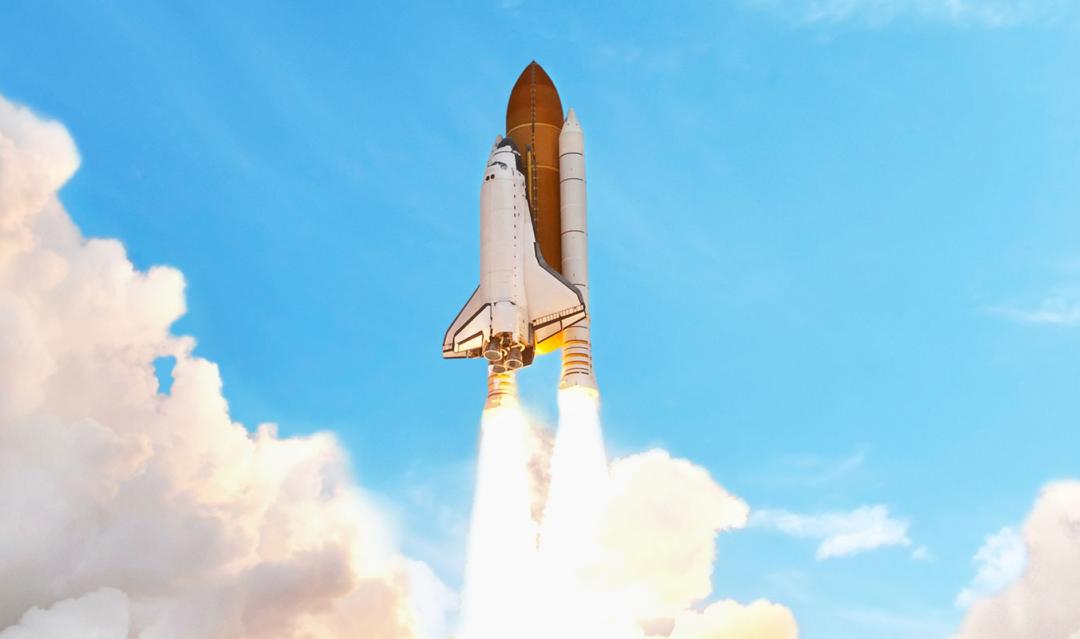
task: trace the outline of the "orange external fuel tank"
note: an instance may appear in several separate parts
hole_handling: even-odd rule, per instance
[[[533,61],[524,70],[513,87],[508,103],[506,117],[506,137],[510,137],[521,151],[526,169],[526,190],[542,255],[549,266],[561,272],[561,244],[559,154],[558,142],[564,119],[561,101],[553,83],[542,67]]]
[[[562,272],[559,157],[559,137],[564,121],[561,101],[553,82],[540,65],[533,61],[523,71],[514,85],[508,102],[506,116],[506,136],[512,139],[522,153],[526,169],[526,189],[537,237],[544,260],[552,269]],[[538,347],[538,353],[552,352],[562,346],[563,340],[561,335],[548,340]]]

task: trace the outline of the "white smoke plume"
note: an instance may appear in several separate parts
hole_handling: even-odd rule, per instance
[[[390,639],[444,634],[439,622],[452,597],[426,566],[396,554],[381,516],[353,482],[343,450],[330,434],[281,439],[272,425],[260,425],[254,434],[230,419],[216,365],[192,354],[193,339],[171,335],[170,326],[185,310],[183,275],[171,268],[134,269],[119,241],[83,238],[57,198],[57,191],[78,167],[79,156],[65,128],[0,98],[0,628],[3,639],[55,638],[148,639],[355,637]],[[171,392],[160,393],[153,367],[155,357],[176,357]]]
[[[469,538],[468,562],[466,566],[462,636],[479,639],[504,636],[507,629],[514,629],[519,637],[530,627],[525,622],[535,604],[537,527],[532,515],[530,485],[530,426],[517,406],[502,406],[483,412],[475,494]]]
[[[722,488],[706,470],[686,460],[672,458],[666,451],[653,450],[614,460],[610,468],[610,493],[601,519],[600,551],[590,573],[596,588],[610,595],[620,611],[634,622],[638,631],[629,637],[669,636],[673,639],[794,639],[798,633],[796,621],[787,607],[761,600],[745,605],[727,599],[703,605],[712,593],[711,577],[716,559],[715,537],[718,533],[746,526],[749,510],[747,504]]]
[[[487,447],[500,441],[488,435],[493,416],[486,415],[472,537],[485,536],[485,544],[470,543],[469,570],[503,571],[503,589],[482,599],[468,596],[474,591],[467,580],[465,616],[480,614],[493,623],[484,628],[467,624],[463,639],[494,639],[509,636],[535,638],[558,636],[563,639],[639,639],[670,636],[678,639],[792,639],[798,635],[795,621],[788,608],[760,600],[745,606],[727,599],[707,606],[715,558],[715,536],[722,531],[746,526],[749,507],[717,484],[706,470],[658,449],[608,462],[604,451],[596,395],[581,389],[561,390],[559,427],[547,472],[531,476],[551,483],[532,493],[548,495],[539,529],[539,545],[535,549],[524,543],[530,535],[520,523],[522,508],[503,505],[497,516],[476,517],[490,496],[529,492],[518,487],[524,456],[519,453],[521,434],[510,438],[510,425],[524,423],[523,418],[499,420],[505,442],[498,454]],[[517,618],[497,617],[486,604],[502,602],[496,608],[508,608],[505,598],[512,592],[530,599]],[[488,457],[503,460],[518,458],[517,469],[508,466],[499,473],[486,472],[495,466],[484,462]],[[486,533],[495,528],[507,531],[495,538]],[[548,443],[542,439],[541,457],[548,455]],[[482,590],[486,579],[476,579]],[[521,574],[516,582],[509,574]]]
[[[626,593],[639,617],[645,619],[673,616],[711,595],[711,577],[715,560],[715,538],[718,532],[745,527],[749,509],[745,502],[730,494],[715,482],[706,470],[685,460],[674,459],[665,451],[654,450],[615,460],[611,469],[612,494],[603,519],[601,567],[596,571],[607,587]]]
[[[1022,537],[1027,550],[1027,566],[1019,578],[999,594],[975,601],[971,606],[956,639],[1074,639],[1080,636],[1080,481],[1072,480],[1052,483],[1044,487],[1022,529]]]

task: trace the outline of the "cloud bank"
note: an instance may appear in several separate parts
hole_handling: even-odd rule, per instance
[[[1022,529],[1022,538],[1027,551],[1027,566],[1022,575],[999,594],[975,601],[971,606],[956,639],[1030,639],[1034,637],[1073,639],[1080,636],[1080,512],[1080,480],[1051,483],[1043,489]],[[998,557],[1014,554],[1013,549],[1003,553],[998,547],[1010,548],[1014,541],[990,538],[981,553],[984,567],[1002,563]]]
[[[131,624],[129,600],[123,592],[110,588],[105,588],[74,599],[63,600],[46,610],[34,607],[25,613],[18,624],[10,627],[0,633],[1,639],[28,639],[54,637],[87,637],[91,639],[102,639],[116,637],[128,637]]]
[[[396,554],[384,520],[352,480],[344,451],[330,434],[281,439],[273,425],[262,424],[253,433],[231,420],[216,365],[192,354],[193,339],[171,335],[170,326],[185,310],[183,275],[168,267],[136,271],[117,240],[83,238],[60,203],[56,192],[78,167],[79,156],[66,130],[0,98],[0,513],[0,626],[2,639],[67,637],[175,639],[363,636],[372,639],[443,635],[439,622],[452,597],[425,566]],[[160,393],[152,362],[161,355],[176,357],[170,393]]]
[[[860,507],[850,512],[834,512],[808,515],[779,510],[765,510],[755,511],[750,522],[752,526],[774,529],[794,537],[820,540],[816,553],[818,560],[851,556],[879,548],[894,546],[911,546],[911,541],[907,535],[909,521],[891,517],[887,507],[880,505]]]

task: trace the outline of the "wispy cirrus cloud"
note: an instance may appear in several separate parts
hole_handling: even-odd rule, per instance
[[[1059,292],[1043,300],[1038,306],[1027,308],[1012,306],[994,306],[987,309],[992,313],[1023,324],[1067,326],[1080,325],[1080,293],[1074,292]]]
[[[909,17],[947,22],[962,25],[990,28],[999,28],[1036,23],[1048,24],[1074,21],[1080,18],[1080,9],[1073,0],[746,0],[749,4],[772,12],[786,19],[805,24],[850,22],[873,26],[882,26],[900,18]]]
[[[822,560],[831,558],[851,556],[879,548],[896,546],[907,547],[912,543],[907,534],[910,524],[907,520],[892,517],[887,507],[882,505],[860,506],[849,512],[831,512],[812,514],[803,514],[780,510],[762,510],[752,513],[749,523],[751,527],[770,528],[794,537],[819,540],[816,555],[817,559]]]
[[[858,482],[861,486],[875,481],[866,464],[869,453],[869,446],[860,446],[849,453],[841,456],[832,456],[806,453],[785,455],[775,458],[750,474],[748,479],[759,484],[779,486],[812,486],[816,488],[832,487]]]

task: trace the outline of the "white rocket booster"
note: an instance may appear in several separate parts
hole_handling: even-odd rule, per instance
[[[559,154],[561,217],[562,273],[579,291],[587,311],[586,316],[578,322],[564,329],[564,333],[560,387],[582,386],[596,390],[597,386],[592,365],[590,330],[591,309],[589,305],[585,167],[584,150],[584,133],[571,107],[559,136]]]

